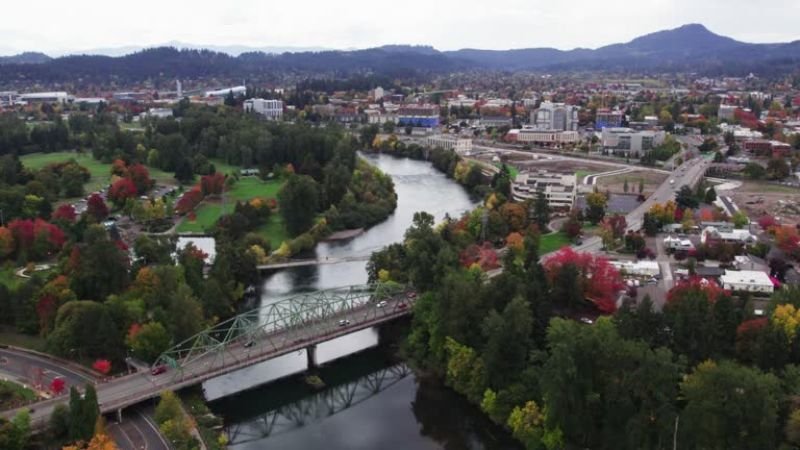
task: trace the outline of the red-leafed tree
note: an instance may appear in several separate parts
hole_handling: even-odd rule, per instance
[[[680,282],[671,289],[667,295],[667,303],[680,301],[693,295],[703,295],[711,303],[715,302],[721,295],[726,294],[726,291],[715,282],[697,277],[693,277],[688,280]]]
[[[137,194],[137,190],[136,186],[132,180],[128,178],[124,178],[116,181],[109,190],[108,197],[115,205],[122,206],[130,198],[135,198]]]
[[[111,369],[111,364],[109,360],[103,359],[98,359],[93,363],[92,368],[98,372],[102,373],[103,375],[107,375]]]
[[[97,222],[101,222],[108,216],[109,212],[108,208],[103,199],[99,194],[92,194],[89,198],[87,202],[87,214]]]
[[[0,227],[0,258],[4,259],[12,255],[15,249],[15,243],[14,236],[11,230],[5,227]]]
[[[59,221],[65,223],[74,223],[77,216],[75,209],[71,204],[63,204],[54,212],[51,218],[55,221]]]
[[[67,238],[58,226],[38,218],[34,220],[26,219],[18,219],[11,222],[8,227],[11,232],[15,246],[15,251],[17,255],[24,254],[33,259],[41,259],[50,256],[61,249]]]
[[[129,328],[128,333],[127,335],[128,339],[132,339],[136,337],[136,336],[142,329],[142,325],[138,323],[133,323]]]
[[[141,164],[136,164],[128,167],[128,178],[135,184],[137,192],[140,195],[144,194],[153,186],[153,180],[150,179],[148,168]]]
[[[215,195],[219,195],[223,192],[225,184],[225,176],[219,172],[215,172],[215,173],[201,177],[200,183],[201,187],[201,191],[204,196]]]
[[[619,239],[623,237],[627,227],[625,216],[619,214],[615,214],[614,216],[608,217],[604,220],[608,226],[611,230],[615,239]]]
[[[496,252],[490,243],[486,242],[481,246],[474,244],[469,246],[461,252],[459,256],[460,262],[463,266],[468,268],[473,266],[474,264],[478,264],[483,271],[491,270],[499,267],[498,259]]]
[[[775,234],[775,241],[779,248],[792,257],[796,257],[800,252],[800,237],[798,234],[797,228],[790,226],[780,226],[774,228]]]
[[[763,215],[758,219],[757,223],[763,230],[768,231],[772,228],[778,225],[777,221],[773,216],[769,215]]]
[[[126,177],[128,173],[127,165],[125,161],[121,159],[117,159],[112,162],[111,171],[111,175],[116,175],[120,177]]]
[[[200,190],[199,186],[194,186],[192,189],[184,193],[178,201],[175,207],[176,211],[180,214],[186,214],[193,210],[201,202],[203,198],[203,194]]]
[[[65,390],[66,384],[63,378],[57,377],[52,380],[50,384],[50,390],[53,395],[61,395]]]
[[[545,272],[551,284],[566,281],[560,279],[559,274],[569,265],[576,269],[575,285],[582,288],[584,297],[596,305],[599,310],[605,313],[613,313],[616,309],[616,299],[618,292],[625,286],[617,269],[611,265],[607,259],[588,253],[578,253],[569,247],[565,247],[548,258],[544,263]]]

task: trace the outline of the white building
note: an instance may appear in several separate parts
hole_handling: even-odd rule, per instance
[[[738,107],[734,105],[730,105],[720,104],[718,111],[718,119],[721,121],[726,120],[733,121],[735,117],[735,113]]]
[[[746,270],[738,271],[726,270],[724,275],[720,279],[724,289],[735,291],[755,292],[764,293],[772,293],[774,290],[774,285],[772,281],[766,273],[761,271],[752,271]]]
[[[381,99],[385,96],[385,92],[383,88],[379,86],[373,90],[373,99],[376,101]]]
[[[604,149],[620,154],[633,157],[638,157],[663,143],[667,134],[663,131],[638,131],[628,128],[603,128],[601,136],[601,141]]]
[[[557,174],[542,170],[535,172],[523,172],[518,175],[512,184],[512,196],[514,200],[520,202],[528,200],[535,200],[539,193],[543,193],[550,207],[554,209],[565,210],[569,210],[574,206],[576,195],[577,180],[575,174]]]
[[[173,117],[173,110],[169,108],[150,108],[146,114],[149,117],[164,118]]]
[[[62,92],[47,92],[31,93],[21,94],[18,99],[23,102],[30,103],[59,103],[64,104],[70,101],[70,95],[66,92],[60,91]]]
[[[751,244],[756,242],[757,238],[746,229],[735,229],[728,231],[722,231],[714,227],[705,227],[702,231],[700,236],[701,242],[705,244],[708,240],[717,241],[721,241],[729,243]]]
[[[694,249],[694,246],[689,239],[682,239],[675,237],[669,236],[663,240],[664,246],[669,249],[686,251]]]
[[[580,141],[580,134],[576,131],[543,130],[530,127],[524,127],[521,129],[510,130],[507,136],[508,140],[521,143],[531,143],[547,145],[556,145],[573,144]]]
[[[536,128],[544,130],[574,131],[578,131],[578,107],[573,105],[567,105],[563,103],[554,103],[547,101],[541,104],[538,110],[531,113],[531,122]]]
[[[205,97],[227,97],[231,92],[234,96],[245,95],[246,91],[246,86],[236,86],[232,87],[210,91],[205,92]]]
[[[450,135],[438,134],[427,136],[426,145],[433,148],[440,148],[452,150],[459,154],[469,154],[472,149],[472,139],[459,137]]]
[[[269,100],[257,98],[249,99],[244,102],[244,112],[254,112],[270,120],[280,120],[283,115],[283,102],[280,100]]]
[[[643,276],[652,277],[660,274],[660,269],[658,261],[611,261],[611,265],[612,265],[625,274],[633,276]]]

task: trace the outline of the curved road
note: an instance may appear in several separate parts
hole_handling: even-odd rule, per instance
[[[97,383],[97,377],[87,370],[82,370],[72,367],[58,360],[49,358],[45,355],[41,355],[11,348],[0,348],[0,374],[24,384],[30,384],[32,380],[36,380],[46,389],[55,378],[60,378],[64,380],[67,389],[72,386],[82,386],[88,383]],[[122,423],[109,422],[106,428],[110,436],[121,450],[170,450],[168,445],[151,419],[152,411],[135,409],[125,412]]]

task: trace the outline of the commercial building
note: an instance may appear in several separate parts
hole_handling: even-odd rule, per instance
[[[666,135],[665,131],[638,131],[628,128],[604,128],[602,132],[601,141],[604,149],[623,156],[638,157],[648,152],[665,141]]]
[[[577,181],[575,174],[558,174],[542,170],[534,172],[523,172],[518,175],[512,184],[512,196],[514,200],[520,202],[528,200],[535,200],[540,192],[544,194],[545,198],[552,209],[563,210],[571,210],[574,204],[576,196]]]
[[[734,229],[730,231],[721,231],[714,227],[707,227],[702,230],[700,238],[702,244],[709,242],[718,241],[737,244],[751,244],[756,242],[757,238],[746,229]]]
[[[427,145],[433,148],[440,148],[452,150],[460,154],[469,154],[472,149],[472,139],[449,135],[435,134],[427,137],[426,142]]]
[[[537,129],[567,131],[578,131],[578,107],[573,105],[567,105],[563,103],[553,103],[548,101],[541,103],[540,108],[531,113],[531,122]]]
[[[775,287],[773,282],[765,272],[744,270],[740,271],[726,270],[724,275],[719,278],[723,288],[733,291],[738,291],[764,293],[771,294]]]
[[[610,263],[621,272],[623,272],[625,275],[647,277],[652,277],[660,274],[660,267],[658,261],[646,261],[611,261]]]
[[[280,100],[269,100],[257,98],[249,99],[244,102],[244,112],[253,112],[270,120],[280,120],[283,115],[283,102]]]
[[[61,91],[62,92],[48,92],[32,93],[20,94],[19,101],[30,103],[57,103],[64,104],[70,101],[69,93]]]
[[[173,110],[170,108],[150,108],[146,114],[148,117],[163,118],[173,117]]]
[[[728,105],[720,104],[718,111],[718,119],[721,121],[725,120],[732,121],[735,119],[735,114],[738,107],[734,105]]]
[[[580,141],[580,134],[576,131],[541,130],[531,127],[524,127],[521,129],[510,130],[505,139],[512,142],[525,143],[530,143],[551,146],[558,146],[566,144],[574,144]]]
[[[427,128],[433,128],[438,127],[440,113],[438,105],[420,104],[414,105],[404,105],[397,111],[398,123],[401,126],[407,126]]]
[[[605,128],[618,128],[622,126],[624,115],[621,111],[608,109],[608,108],[597,109],[595,121],[595,128],[601,130]]]

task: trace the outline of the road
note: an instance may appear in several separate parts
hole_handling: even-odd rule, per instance
[[[95,383],[98,379],[89,372],[75,368],[71,368],[69,364],[50,358],[46,355],[41,356],[23,351],[8,348],[0,350],[0,373],[28,385],[31,379],[41,376],[40,383],[46,390],[54,378],[60,378],[64,380],[66,389],[72,386],[80,387],[88,383]],[[148,415],[140,411],[133,411],[124,415],[124,421],[121,425],[115,422],[109,423],[106,427],[110,435],[120,449],[125,450],[137,450],[144,448],[151,450],[165,450],[169,449]]]
[[[175,390],[202,382],[251,365],[286,354],[303,350],[312,345],[346,335],[408,314],[413,301],[402,294],[386,300],[384,307],[378,307],[373,302],[297,327],[283,328],[266,334],[249,347],[244,345],[244,340],[229,345],[219,351],[203,353],[183,364],[181,372],[170,368],[164,373],[154,376],[147,372],[128,375],[97,384],[98,402],[103,413],[114,412],[156,397],[164,390]],[[66,402],[64,396],[44,401],[29,406],[33,427],[45,426],[55,405]],[[3,417],[12,417],[18,410],[2,412]]]

